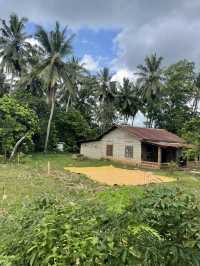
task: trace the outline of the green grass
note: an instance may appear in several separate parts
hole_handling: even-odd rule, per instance
[[[63,170],[65,166],[94,166],[109,165],[113,162],[106,160],[88,160],[74,159],[72,155],[68,154],[34,154],[27,159],[25,163],[15,164],[0,164],[0,211],[3,209],[10,210],[22,205],[22,204],[47,194],[57,198],[63,202],[75,201],[88,201],[92,200],[103,203],[105,205],[105,209],[112,212],[120,212],[132,201],[137,197],[141,197],[143,189],[143,186],[133,187],[109,187],[92,181],[83,175],[71,174]],[[166,171],[154,170],[155,174],[157,174],[174,177],[178,181],[166,184],[162,184],[162,186],[173,186],[177,185],[187,190],[192,191],[198,195],[200,192],[200,176],[194,175],[181,171],[170,173]],[[118,163],[114,163],[115,166],[120,167],[125,167],[131,169],[135,169],[133,167]],[[50,162],[50,175],[48,175],[48,162]]]

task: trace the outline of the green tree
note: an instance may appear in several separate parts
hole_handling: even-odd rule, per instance
[[[62,111],[57,108],[55,114],[55,119],[54,121],[57,134],[58,141],[63,142],[65,143],[65,147],[67,151],[74,152],[78,152],[79,150],[80,141],[83,141],[87,139],[90,139],[95,136],[95,130],[92,130],[87,122],[82,115],[78,110],[70,109],[67,113]]]
[[[72,107],[74,110],[78,110],[89,124],[91,128],[96,128],[98,127],[97,123],[98,113],[98,102],[96,96],[96,90],[98,86],[96,78],[91,76],[85,76],[80,82],[73,99],[73,103]]]
[[[195,146],[188,150],[187,149],[186,153],[189,158],[193,159],[196,157],[200,156],[200,117],[198,116],[199,117],[194,117],[191,119],[185,122],[185,123],[181,131],[183,138],[187,140],[188,142],[189,143],[194,145]]]
[[[0,70],[0,97],[4,96],[4,95],[9,93],[10,87],[7,81],[6,82],[6,77],[4,73],[2,73],[4,72]]]
[[[70,106],[74,106],[73,105],[79,95],[78,94],[80,89],[80,85],[83,83],[85,78],[88,73],[84,67],[84,65],[82,64],[80,64],[80,62],[78,58],[72,57],[73,58],[66,63],[66,68],[68,73],[69,79],[63,80],[62,86],[63,88],[60,92],[60,102],[62,102],[64,103],[66,112],[68,112]]]
[[[195,79],[194,84],[193,95],[192,99],[193,97],[192,101],[193,99],[192,110],[194,115],[198,115],[199,111],[200,95],[200,72]]]
[[[190,120],[192,117],[192,111],[190,102],[193,96],[194,82],[194,63],[190,62],[186,60],[183,60],[171,65],[166,69],[164,73],[165,77],[164,92],[160,101],[159,102],[159,107],[156,115],[154,119],[156,127],[164,128],[172,132],[176,133],[180,133],[181,130],[186,121]]]
[[[137,67],[138,71],[137,73],[138,77],[137,81],[140,86],[141,86],[144,97],[148,99],[149,98],[154,98],[154,97],[159,95],[161,91],[162,87],[163,75],[163,71],[161,67],[161,65],[163,58],[161,57],[157,57],[157,54],[153,54],[148,57],[145,58],[145,63],[144,65],[140,65]]]
[[[148,128],[153,126],[154,116],[156,115],[157,111],[157,107],[160,99],[163,86],[163,79],[164,81],[163,72],[163,68],[162,70],[161,65],[163,58],[161,57],[157,57],[157,54],[153,54],[148,57],[145,58],[145,63],[144,65],[140,65],[137,67],[138,71],[136,74],[138,76],[137,83],[140,88],[140,93],[142,96],[144,104],[143,112],[146,114],[148,121],[147,120],[147,124]]]
[[[0,150],[5,154],[5,158],[9,154],[11,159],[13,158],[18,148],[22,143],[22,142],[26,140],[30,142],[34,133],[36,132],[38,125],[38,119],[34,111],[25,106],[24,106],[15,99],[8,96],[3,96],[5,97],[0,98]]]
[[[110,73],[108,68],[102,68],[97,75],[98,84],[97,95],[100,103],[99,106],[99,119],[101,131],[103,132],[111,127],[115,118],[115,110],[114,105],[115,107],[116,93],[116,82],[111,81],[112,77]]]
[[[123,85],[119,87],[119,92],[118,90],[117,95],[116,108],[122,116],[124,116],[126,122],[128,122],[128,121],[131,116],[132,120],[133,120],[139,109],[139,105],[140,99],[138,93],[138,89],[128,78],[124,78],[123,81]]]
[[[38,64],[35,65],[31,74],[34,79],[37,75],[44,81],[44,85],[47,90],[48,99],[50,104],[51,108],[47,129],[44,149],[45,153],[47,151],[51,124],[53,116],[56,97],[56,93],[61,84],[64,79],[70,82],[69,78],[69,74],[66,67],[65,61],[72,52],[72,45],[71,47],[72,35],[68,38],[66,37],[67,29],[65,27],[62,31],[58,22],[56,22],[55,29],[49,32],[45,31],[44,27],[38,26],[35,36],[38,41],[42,47],[44,51],[44,55],[41,59]]]
[[[27,20],[26,18],[20,18],[15,14],[11,14],[10,17],[9,22],[8,24],[5,20],[1,20],[0,35],[0,58],[2,58],[1,65],[4,70],[12,74],[12,80],[15,74],[16,75],[21,75],[22,72],[26,65],[26,62],[29,57],[29,53],[32,48],[30,44],[27,40],[30,36],[28,36],[25,32],[25,27]]]

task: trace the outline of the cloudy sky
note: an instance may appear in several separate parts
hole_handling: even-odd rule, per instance
[[[200,47],[199,43],[200,35],[200,0],[170,0],[166,1],[156,0],[110,0],[106,1],[100,0],[20,0],[0,0],[0,18],[7,18],[11,12],[15,12],[21,16],[25,16],[29,18],[28,31],[33,33],[35,24],[41,24],[50,29],[57,19],[63,25],[68,25],[76,35],[74,42],[75,55],[81,58],[86,64],[89,70],[96,71],[103,66],[110,66],[116,73],[116,78],[120,80],[123,75],[128,76],[135,71],[136,66],[143,62],[145,56],[153,52],[164,57],[164,64],[168,64],[184,58],[193,60],[200,65]]]

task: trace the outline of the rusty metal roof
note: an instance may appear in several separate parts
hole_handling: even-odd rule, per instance
[[[143,143],[148,143],[158,146],[168,148],[166,147],[175,148],[191,148],[193,147],[189,144],[183,143],[178,142],[180,143],[171,142],[173,143],[169,142],[162,142],[164,141],[160,142],[150,141],[146,141]]]
[[[126,130],[130,133],[134,135],[139,139],[145,141],[163,142],[176,143],[185,143],[185,141],[181,138],[174,134],[168,131],[163,129],[147,128],[132,127],[126,126],[120,126],[120,128],[122,128]]]
[[[178,137],[177,135],[170,132],[166,130],[162,129],[149,128],[145,128],[126,126],[118,125],[114,125],[114,126],[103,134],[98,137],[98,138],[86,141],[80,142],[82,143],[96,141],[100,140],[106,135],[113,130],[117,128],[120,128],[135,136],[135,137],[141,141],[147,142],[151,142],[153,144],[157,143],[159,146],[159,141],[160,143],[160,145],[166,146],[168,145],[165,143],[170,143],[171,147],[183,147],[185,142],[182,138]],[[174,146],[173,144],[174,142]]]

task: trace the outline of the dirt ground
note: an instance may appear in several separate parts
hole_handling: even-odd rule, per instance
[[[175,180],[172,178],[161,176],[155,175],[152,173],[139,170],[131,170],[119,168],[117,168],[111,165],[111,166],[89,167],[66,167],[65,170],[69,171],[74,173],[83,174],[95,181],[109,185],[142,185],[151,183],[155,183],[170,182]]]

